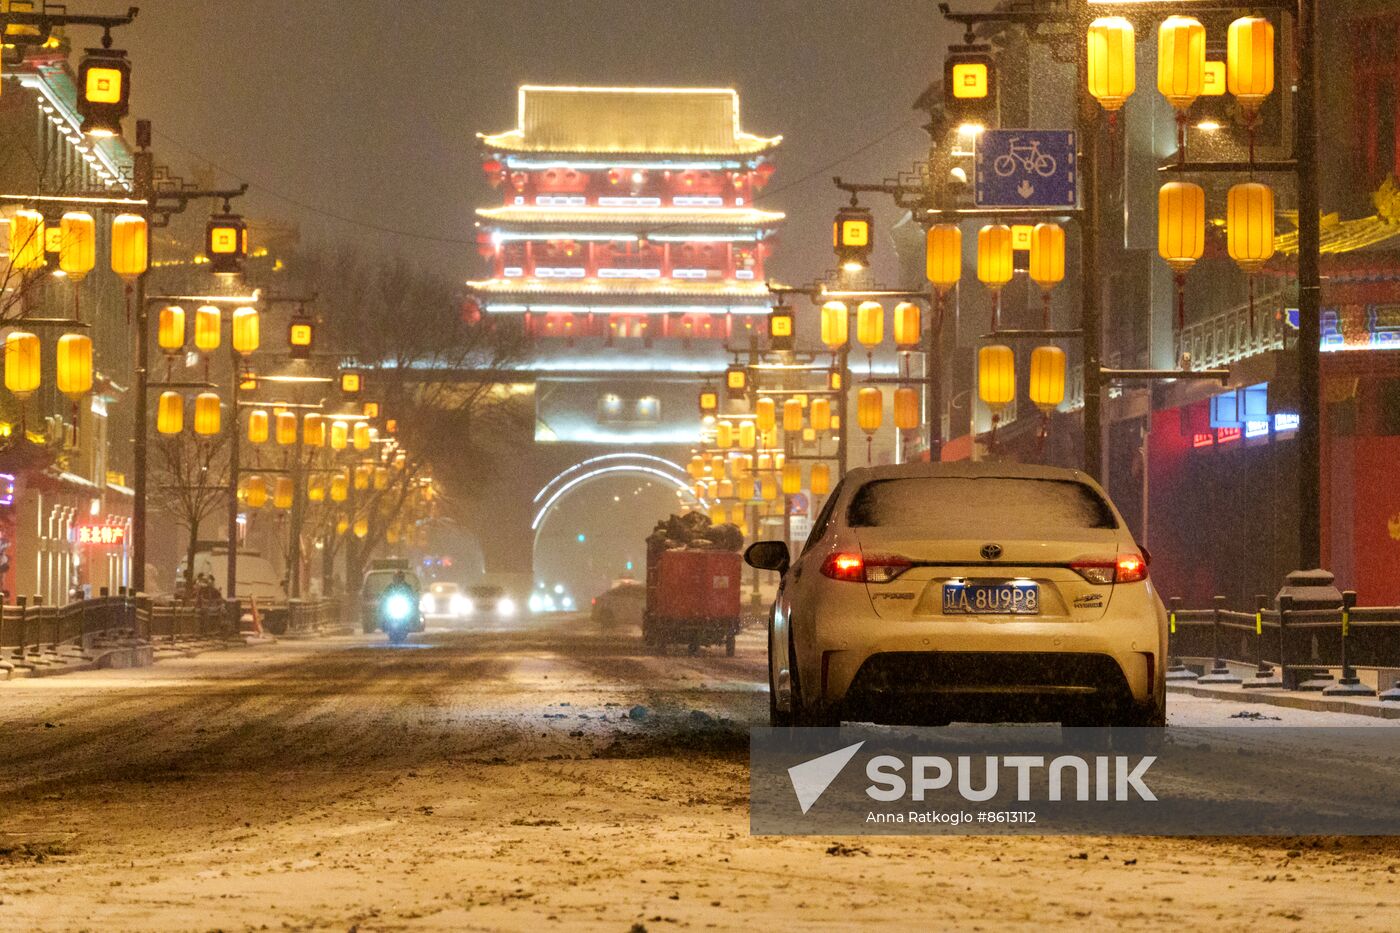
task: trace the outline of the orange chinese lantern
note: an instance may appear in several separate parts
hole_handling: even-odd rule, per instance
[[[904,350],[916,349],[919,345],[921,340],[921,311],[920,306],[912,302],[900,302],[893,311],[893,335],[897,347]]]
[[[1185,273],[1203,256],[1205,232],[1205,197],[1202,187],[1188,182],[1169,182],[1159,190],[1159,253],[1172,269],[1175,277],[1177,296],[1177,316],[1178,328],[1184,327],[1185,305],[1184,299]]]
[[[823,344],[831,350],[838,350],[846,345],[848,340],[849,318],[849,308],[841,301],[830,301],[823,305],[821,311],[821,339]]]
[[[902,430],[913,430],[919,428],[921,424],[920,398],[919,393],[915,388],[905,386],[895,389],[893,402],[894,420],[895,426]]]

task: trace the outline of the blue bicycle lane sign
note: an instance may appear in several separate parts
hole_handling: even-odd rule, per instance
[[[974,202],[976,206],[993,208],[1050,207],[1072,208],[1077,206],[1077,141],[1075,132],[1067,130],[1037,130],[1004,129],[983,131],[976,141]]]

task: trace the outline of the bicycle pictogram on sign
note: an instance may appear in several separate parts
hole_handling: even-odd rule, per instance
[[[1077,183],[1076,134],[1067,130],[987,130],[978,137],[975,155],[975,204],[980,207],[1077,207]]]

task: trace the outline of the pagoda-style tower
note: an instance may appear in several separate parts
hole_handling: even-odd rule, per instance
[[[770,308],[763,267],[780,214],[759,209],[753,201],[772,175],[771,153],[780,140],[747,134],[740,127],[738,94],[727,89],[524,87],[520,88],[518,127],[499,134],[481,135],[484,172],[503,196],[501,205],[478,210],[478,243],[491,277],[469,283],[485,314],[518,317],[535,340],[530,360],[521,365],[535,374],[539,419],[535,436],[542,441],[625,444],[687,444],[697,439],[696,390],[725,369],[725,345],[744,346]]]

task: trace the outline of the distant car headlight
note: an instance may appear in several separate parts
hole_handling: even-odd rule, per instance
[[[392,621],[403,621],[411,617],[413,604],[410,598],[396,593],[385,601],[385,613]]]
[[[562,599],[562,608],[566,611],[571,611],[575,608],[575,604],[573,598],[569,596],[564,596]]]
[[[420,597],[419,604],[419,610],[423,613],[432,613],[435,607],[435,601],[433,596],[429,593],[425,593]]]
[[[510,617],[516,615],[517,607],[513,599],[508,597],[504,597],[497,601],[496,609],[498,614],[505,617]]]
[[[461,594],[454,594],[450,599],[450,611],[453,616],[463,616],[471,614],[474,608],[471,600],[467,597]]]

